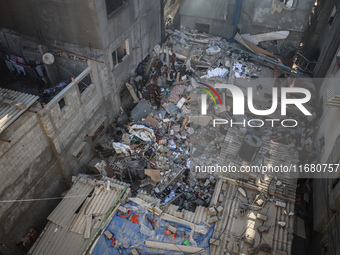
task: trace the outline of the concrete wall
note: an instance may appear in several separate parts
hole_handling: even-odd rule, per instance
[[[104,62],[106,63],[108,70],[107,77],[111,82],[115,93],[119,92],[124,84],[124,82],[130,75],[135,73],[135,69],[139,63],[149,54],[151,53],[155,45],[161,43],[161,20],[160,1],[156,0],[142,1],[143,0],[128,1],[126,6],[113,16],[108,18],[106,14],[105,4],[105,0],[97,1],[98,16],[100,21],[101,29],[103,35],[104,47]],[[126,41],[128,39],[128,54],[119,65],[114,66],[112,58],[112,53],[122,44]]]
[[[11,143],[0,142],[0,178],[2,181],[0,189],[0,200],[30,199],[48,197],[54,197],[64,190],[66,186],[60,173],[54,155],[47,138],[43,131],[37,115],[33,113],[26,112],[6,130],[1,135],[2,138],[11,140]],[[13,248],[14,244],[31,226],[42,227],[46,223],[45,219],[49,211],[56,205],[58,201],[50,201],[25,202],[17,203],[1,203],[0,212],[0,228],[3,230],[0,234],[0,238],[4,244]],[[10,254],[7,250],[5,254]]]
[[[312,46],[317,48],[320,53],[316,67],[314,71],[314,77],[324,77],[331,66],[332,60],[333,62],[333,57],[337,51],[338,47],[340,44],[340,17],[339,13],[340,9],[340,2],[335,0],[331,1],[326,1],[325,6],[315,30],[317,38],[316,42]],[[329,18],[334,7],[335,5],[337,9],[337,14],[335,17],[331,26],[328,24]],[[314,32],[313,30],[310,41],[313,42],[315,41]]]
[[[340,210],[340,184],[333,185],[336,178],[340,178],[338,172],[335,176],[334,174],[327,179],[313,179],[313,226],[314,230],[320,233],[314,237],[323,240],[328,240],[328,246],[329,254],[336,254],[334,251],[334,244],[331,238],[335,238],[336,249],[340,250],[339,242],[335,233],[340,231],[340,227],[337,223],[339,219],[339,215],[335,215],[335,212]],[[319,143],[320,157],[319,163],[328,163],[330,164],[339,163],[340,157],[339,141],[340,131],[340,126],[338,122],[340,114],[340,107],[327,106],[325,102],[326,98],[325,94],[328,88],[335,83],[339,85],[340,71],[336,64],[336,59],[333,55],[333,59],[326,76],[322,83],[320,90],[320,98],[323,98],[323,111],[318,132],[316,138],[317,143]],[[321,245],[319,241],[318,246],[319,250],[315,249],[311,254],[319,254]],[[320,144],[321,139],[324,139],[324,145],[322,148]],[[338,51],[340,51],[340,47],[338,47]]]
[[[55,62],[49,66],[53,71],[56,77],[55,82],[50,78],[53,86],[63,81],[70,82],[72,76],[75,77],[79,75],[87,66],[87,61],[86,57],[95,59],[102,55],[104,51],[87,47],[81,47],[76,45],[54,41],[44,40],[47,45],[48,52],[52,53],[55,58]],[[2,29],[0,32],[0,40],[2,47],[2,51],[24,58],[27,63],[38,61],[42,63],[42,55],[38,49],[39,44],[38,42],[39,38],[30,37],[26,36],[24,37],[16,31],[10,31],[6,29]],[[78,56],[64,51],[65,50],[78,54]]]
[[[37,5],[35,11],[30,13],[35,17],[33,25],[42,22],[38,27],[48,46],[48,51],[54,53],[56,60],[56,69],[61,80],[71,78],[61,72],[65,69],[76,77],[75,82],[70,84],[42,109],[36,114],[26,112],[2,134],[0,138],[12,140],[11,144],[0,142],[0,179],[4,180],[0,190],[0,200],[31,198],[56,197],[67,188],[67,183],[72,175],[86,171],[86,166],[94,156],[93,146],[96,142],[96,137],[92,135],[102,122],[105,127],[114,121],[122,104],[120,96],[125,80],[135,71],[136,65],[144,59],[161,40],[160,13],[161,3],[157,0],[140,0],[128,1],[126,6],[108,19],[106,11],[105,0],[89,1],[67,1],[51,0],[47,2],[58,14],[60,3],[65,3],[67,8],[71,6],[75,14],[64,21],[60,18],[53,26],[47,18],[50,7],[43,9]],[[60,200],[10,203],[0,208],[0,227],[5,230],[0,235],[1,242],[11,248],[15,248],[15,243],[31,226],[42,227],[46,224],[46,218]],[[18,9],[19,3],[0,0],[1,4],[12,10],[12,15],[5,15],[0,18],[1,25],[20,31],[27,30],[24,34],[34,35],[28,37],[13,31],[3,30],[0,34],[1,45],[6,51],[28,59],[38,60],[42,57],[38,50],[38,44],[27,39],[39,41],[30,24],[22,24],[24,16],[17,19],[15,15],[21,15],[24,9],[32,8],[34,1],[27,1]],[[120,64],[113,66],[112,52],[127,39],[129,53]],[[88,75],[91,75],[91,85],[80,94],[78,83]],[[86,59],[65,52],[65,50],[99,60],[86,62]],[[65,31],[60,33],[60,37],[53,37],[56,41],[49,40],[56,29]],[[73,156],[79,149],[83,150],[83,156],[78,160]],[[39,26],[52,27],[53,33],[48,33]],[[65,99],[66,104],[61,110],[58,101]],[[84,19],[88,19],[80,29],[76,28]],[[75,28],[82,35],[72,34]],[[51,18],[55,22],[57,13]],[[64,49],[59,50],[50,46]],[[5,255],[9,251],[4,249]]]
[[[64,176],[69,181],[71,176],[86,171],[86,165],[95,156],[92,147],[96,141],[92,134],[98,124],[103,123],[105,127],[113,121],[118,111],[117,103],[119,94],[114,94],[114,101],[112,101],[112,94],[111,85],[103,77],[107,71],[104,63],[89,62],[90,66],[50,102],[47,107],[40,110],[37,114],[26,112],[5,131],[0,135],[4,139],[11,139],[11,143],[0,142],[0,178],[3,182],[0,188],[0,200],[54,197],[67,188]],[[4,231],[0,235],[2,242],[11,247],[18,238],[22,235],[32,226],[43,227],[46,218],[58,201],[41,201],[39,202],[22,202],[18,204],[10,203],[2,204],[0,214],[0,225]],[[78,83],[89,74],[91,75],[93,83],[81,94],[78,88]],[[79,160],[73,154],[81,147],[84,153]],[[61,110],[58,103],[62,98],[67,104]]]
[[[286,59],[292,58],[294,54],[299,46],[302,36],[308,25],[308,19],[315,1],[313,0],[302,1],[294,0],[294,8],[290,10],[279,8],[273,10],[273,5],[280,2],[276,0],[265,0],[261,1],[249,0],[243,0],[238,26],[241,34],[246,33],[255,34],[281,30],[287,30],[291,32],[288,38],[284,41],[277,42],[278,44],[273,42],[260,45],[262,47]],[[181,20],[181,25],[187,26],[193,28],[195,27],[195,22],[210,24],[210,33],[222,36],[226,38],[232,37],[233,29],[232,22],[234,14],[235,0],[224,1],[220,0],[206,1],[198,1],[184,0],[180,8]]]
[[[100,33],[99,26],[97,18],[96,1],[88,0],[28,0],[24,1],[16,0],[0,0],[0,27],[4,27],[17,31],[21,34],[41,38],[59,41],[87,47],[102,49],[103,43]]]
[[[138,63],[152,50],[154,45],[160,41],[160,29],[157,24],[159,17],[159,5],[140,7],[139,12],[140,17],[133,15],[127,30],[111,38],[113,41],[108,45],[103,57],[99,60],[103,63],[93,61],[85,72],[49,103],[46,109],[41,110],[37,116],[27,112],[18,120],[3,134],[1,138],[13,140],[11,144],[1,143],[1,153],[6,153],[0,157],[1,173],[1,179],[6,181],[2,187],[0,199],[21,199],[25,195],[30,198],[52,197],[56,196],[66,188],[62,170],[67,178],[82,171],[94,155],[92,150],[93,142],[92,138],[88,136],[93,130],[98,122],[105,118],[105,125],[114,121],[119,111],[120,101],[119,95],[125,79],[134,71]],[[8,209],[14,204],[8,203],[1,213],[7,213],[1,219],[0,223],[6,231],[0,234],[1,241],[13,248],[14,242],[32,226],[43,227],[46,218],[58,201],[21,203],[13,209]],[[114,68],[112,64],[112,53],[125,39],[129,40],[130,55]],[[84,62],[76,61],[62,56],[56,59],[65,69],[78,74]],[[10,47],[12,53],[22,56],[22,47],[27,52],[28,46],[32,49],[28,55],[33,58],[38,56],[36,45],[20,45]],[[81,95],[76,84],[88,74],[92,75],[92,83]],[[79,161],[72,155],[83,142],[86,142],[83,148],[84,154]],[[66,106],[61,110],[58,103],[63,97],[66,102]],[[70,45],[63,44],[58,46],[70,50]],[[11,35],[8,44],[15,40],[16,35]],[[78,53],[86,53],[80,46]],[[17,132],[21,132],[21,136],[16,139]],[[36,129],[28,129],[34,124]],[[27,212],[31,210],[35,212],[31,215]],[[76,50],[77,46],[72,46],[72,50]],[[146,11],[149,15],[141,15]],[[31,116],[30,122],[26,116]],[[43,174],[50,169],[49,174]],[[35,188],[29,190],[36,184]],[[18,138],[21,142],[16,142]]]

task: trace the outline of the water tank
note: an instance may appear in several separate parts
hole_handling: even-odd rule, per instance
[[[262,145],[262,141],[259,137],[252,134],[247,134],[244,138],[242,145],[238,153],[239,156],[244,160],[250,162],[254,160],[258,152]]]

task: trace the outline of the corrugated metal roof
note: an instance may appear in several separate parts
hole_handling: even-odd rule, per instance
[[[199,224],[206,221],[208,217],[208,215],[203,206],[197,206],[195,212],[192,212],[184,209],[182,210],[183,216],[183,220],[196,224]],[[148,203],[151,203],[158,206],[160,204],[160,200],[154,197],[142,193],[138,193],[138,197]],[[172,215],[177,211],[179,207],[175,205],[171,204],[169,204],[166,208],[164,212],[165,213]]]
[[[75,183],[65,197],[48,217],[47,219],[55,223],[60,226],[64,227],[68,226],[69,219],[74,216],[77,210],[82,204],[86,198],[94,188],[94,182],[90,182],[85,179],[81,178]]]
[[[69,227],[61,227],[52,222],[49,222],[46,227],[42,237],[32,249],[28,254],[45,255],[56,255],[61,254],[59,255],[72,254],[81,254],[85,250],[91,239],[84,239],[83,235],[77,234],[69,231]]]
[[[109,179],[95,181],[81,177],[74,184],[66,196],[51,214],[48,218],[49,222],[46,226],[43,232],[31,249],[28,254],[45,255],[49,255],[82,254],[88,245],[108,213],[119,197],[124,188],[129,185],[110,179],[110,190],[107,190]],[[89,235],[85,239],[87,220],[90,216],[90,228]],[[89,198],[88,195],[94,190],[93,194]],[[75,213],[80,206],[80,210]]]
[[[104,218],[120,195],[120,193],[115,190],[106,191],[104,186],[96,187],[93,195],[85,205],[84,211],[80,214],[78,216],[74,221],[70,229],[70,231],[80,234],[83,234],[86,226],[86,220],[87,216],[94,216],[93,225],[96,225],[97,222],[101,222]]]
[[[31,106],[40,98],[34,95],[29,94],[11,90],[2,88],[0,88],[0,133],[2,132],[11,124],[18,118]]]

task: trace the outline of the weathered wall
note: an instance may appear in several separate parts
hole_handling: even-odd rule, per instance
[[[5,180],[0,187],[0,200],[54,197],[66,189],[66,183],[64,178],[63,170],[68,180],[73,175],[86,171],[86,164],[95,156],[92,149],[95,139],[89,136],[101,120],[106,128],[108,123],[113,121],[118,109],[117,104],[119,94],[114,96],[114,102],[109,95],[113,95],[109,83],[100,77],[107,71],[104,64],[89,61],[90,66],[79,76],[75,78],[75,83],[71,83],[46,106],[36,114],[27,112],[15,122],[0,136],[4,139],[10,139],[11,143],[0,142],[0,152],[1,180]],[[22,202],[17,205],[10,203],[2,205],[0,213],[0,224],[5,231],[0,234],[1,241],[10,246],[32,226],[42,227],[45,222],[45,219],[54,207],[58,201],[42,201],[40,202]],[[91,75],[93,83],[81,94],[77,85],[87,74]],[[82,143],[84,155],[78,160],[73,155]],[[60,109],[58,102],[63,98],[67,105]]]
[[[0,200],[27,199],[50,197],[57,195],[67,187],[63,181],[47,138],[42,129],[37,114],[26,112],[6,130],[1,135],[2,139],[10,139],[12,143],[0,142],[0,178],[2,182],[0,189]],[[43,227],[47,213],[56,205],[57,201],[50,201],[11,203],[1,203],[0,212],[0,228],[3,230],[0,234],[0,238],[4,244],[12,246],[32,226]]]
[[[103,44],[101,36],[99,32],[99,26],[97,18],[96,1],[86,0],[28,0],[24,1],[16,0],[0,0],[0,27],[4,27],[15,30],[24,35],[32,36],[46,39],[69,43],[86,47],[91,47],[101,49]]]
[[[333,59],[334,54],[337,52],[338,47],[340,43],[340,17],[339,13],[340,7],[340,2],[335,0],[333,1],[326,1],[324,11],[316,28],[317,36],[318,34],[318,39],[313,46],[317,48],[320,53],[316,67],[314,71],[314,77],[324,77],[331,66]],[[334,6],[338,7],[337,8],[337,14],[335,17],[331,26],[328,23],[330,16]],[[311,37],[311,42],[313,39]]]
[[[335,175],[333,174],[331,178],[325,179],[314,179],[313,182],[313,226],[314,230],[321,234],[313,238],[319,237],[320,239],[324,240],[328,239],[330,254],[334,254],[334,243],[332,243],[332,238],[336,238],[335,233],[340,231],[340,226],[337,224],[338,216],[334,216],[334,212],[340,210],[340,184],[333,185],[339,174]],[[333,60],[320,89],[320,98],[323,98],[323,114],[320,120],[320,124],[316,139],[317,143],[319,143],[320,158],[319,163],[325,163],[332,164],[340,162],[340,139],[340,128],[338,124],[338,121],[340,113],[340,107],[328,106],[326,104],[326,90],[333,84],[339,84],[338,82],[340,78],[340,70],[336,64],[336,59],[333,55]],[[311,254],[319,254],[321,245],[319,241],[316,247],[320,249],[311,251]],[[337,245],[336,249],[340,250],[339,244],[336,240],[335,244]],[[324,146],[320,145],[321,140],[324,139]],[[338,51],[340,51],[340,47],[338,47]]]
[[[13,140],[10,144],[0,142],[0,179],[6,180],[0,189],[0,200],[32,198],[54,197],[66,189],[65,175],[68,181],[72,175],[86,171],[86,165],[94,156],[93,146],[97,138],[92,135],[98,127],[97,124],[104,123],[105,128],[114,121],[120,110],[121,102],[120,93],[125,80],[133,73],[139,62],[143,60],[161,40],[160,15],[160,0],[140,0],[128,1],[128,5],[108,19],[104,0],[90,1],[65,1],[51,0],[40,6],[35,2],[27,1],[17,10],[18,1],[11,1],[0,0],[0,4],[11,9],[16,15],[5,15],[0,21],[3,26],[20,31],[27,29],[27,34],[38,37],[29,25],[22,24],[22,16],[17,21],[15,17],[23,12],[25,6],[28,11],[33,6],[46,17],[50,7],[58,6],[54,9],[59,13],[58,5],[65,3],[75,14],[64,20],[60,18],[53,24],[48,19],[42,19],[36,12],[33,24],[44,20],[37,28],[42,30],[41,35],[47,44],[93,58],[102,62],[92,61],[86,62],[82,59],[51,47],[47,49],[56,56],[56,68],[60,75],[60,79],[70,80],[71,75],[77,76],[74,83],[71,83],[61,92],[43,109],[36,114],[27,112],[23,115],[2,134],[0,138]],[[0,208],[0,227],[7,230],[0,232],[1,242],[13,249],[18,238],[32,226],[43,227],[46,222],[46,218],[59,201],[52,201],[22,202],[17,204],[9,203]],[[37,48],[38,44],[12,31],[0,34],[1,47],[10,53],[29,59],[36,60],[41,58]],[[112,54],[127,38],[129,42],[129,52],[122,62],[113,67]],[[77,84],[89,74],[91,78],[91,85],[80,94]],[[78,161],[73,154],[80,149],[84,151],[83,155]],[[39,26],[54,27],[49,34]],[[56,30],[66,30],[51,40],[50,36],[55,35]],[[61,109],[58,103],[63,98],[67,105]],[[72,73],[63,78],[62,69]],[[82,23],[83,19],[87,19],[79,29],[75,26]],[[57,19],[57,14],[53,14],[53,22]],[[76,34],[72,34],[74,29],[78,30]]]
[[[96,59],[103,54],[102,50],[95,49],[87,47],[81,47],[76,45],[54,41],[44,40],[50,47],[48,47],[48,52],[53,53],[56,62],[51,65],[56,75],[56,81],[55,85],[62,81],[71,82],[71,76],[77,77],[87,66],[87,59],[85,57],[92,58]],[[13,54],[17,56],[25,59],[26,63],[36,62],[37,61],[42,62],[42,56],[38,49],[38,38],[23,36],[14,31],[10,31],[6,29],[0,30],[0,45],[1,50],[9,54]],[[59,49],[66,50],[84,56],[84,58],[68,53]]]
[[[311,12],[314,0],[300,1],[294,0],[294,9],[290,10],[277,8],[279,9],[273,12],[273,3],[280,2],[271,0],[256,1],[252,0],[243,0],[238,26],[241,34],[246,33],[255,34],[281,30],[287,30],[291,32],[289,36],[285,41],[281,41],[277,43],[267,43],[260,46],[286,59],[293,57],[295,52],[299,46],[303,33],[306,29],[308,24],[308,18]],[[220,0],[208,1],[198,1],[184,0],[180,8],[181,20],[181,25],[187,26],[193,28],[195,27],[195,22],[210,24],[210,33],[222,36],[226,38],[232,37],[233,29],[232,23],[234,14],[235,0],[224,1]]]
[[[160,1],[156,0],[144,1],[139,0],[133,1],[128,1],[126,6],[114,15],[108,18],[106,14],[105,4],[104,0],[97,1],[98,16],[100,23],[103,36],[104,46],[105,62],[108,66],[108,79],[112,82],[115,93],[120,91],[124,84],[124,80],[134,73],[136,67],[153,49],[153,47],[161,42],[161,32]],[[128,42],[129,52],[122,62],[115,66],[113,65],[112,54],[126,39]]]

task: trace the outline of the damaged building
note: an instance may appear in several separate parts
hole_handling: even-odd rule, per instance
[[[226,254],[292,255],[299,254],[337,254],[339,249],[339,140],[340,130],[338,126],[340,55],[338,1],[267,0],[263,1],[116,0],[23,2],[0,0],[0,69],[0,177],[3,184],[0,191],[1,254]]]

